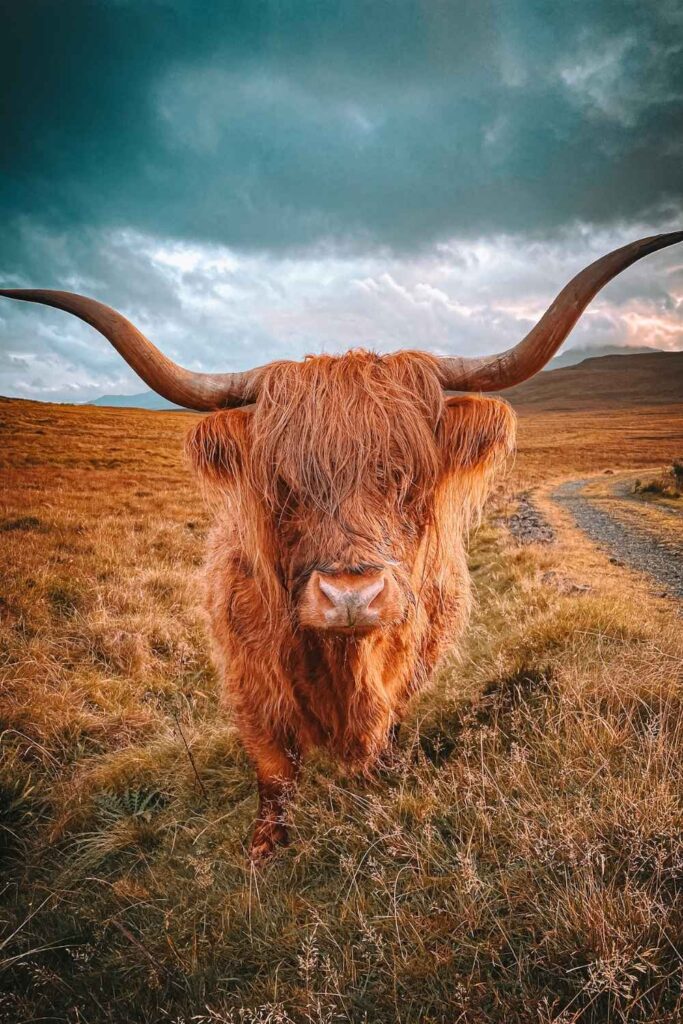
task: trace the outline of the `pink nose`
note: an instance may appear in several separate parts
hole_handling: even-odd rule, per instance
[[[393,571],[382,569],[373,569],[363,572],[344,570],[323,573],[317,570],[311,573],[300,599],[298,610],[299,623],[304,627],[323,631],[362,632],[402,621],[405,606]]]
[[[369,582],[362,577],[351,577],[337,578],[320,576],[318,582],[320,590],[327,600],[327,606],[323,600],[321,610],[328,628],[370,627],[379,623],[381,612],[381,601],[377,600],[385,588],[385,579],[383,574]]]

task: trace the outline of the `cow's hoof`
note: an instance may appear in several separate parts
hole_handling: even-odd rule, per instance
[[[274,855],[278,848],[287,846],[289,842],[289,836],[286,828],[281,822],[258,822],[255,828],[250,847],[250,860],[256,864],[265,862]]]

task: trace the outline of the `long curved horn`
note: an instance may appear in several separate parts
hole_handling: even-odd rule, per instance
[[[253,402],[257,394],[259,373],[258,369],[241,372],[214,374],[189,371],[170,360],[129,321],[117,311],[98,301],[73,293],[55,290],[13,289],[0,289],[0,295],[20,300],[39,303],[67,311],[89,324],[106,337],[125,360],[150,388],[169,401],[189,409],[205,411]]]
[[[441,357],[440,370],[443,387],[447,390],[464,391],[496,391],[511,387],[533,376],[545,366],[569,334],[586,307],[603,286],[629,266],[644,256],[683,240],[683,231],[652,236],[626,245],[602,257],[583,270],[566,285],[534,328],[515,346],[500,354],[475,358],[453,357]]]

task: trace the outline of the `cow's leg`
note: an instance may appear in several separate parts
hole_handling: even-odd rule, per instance
[[[256,766],[259,802],[258,812],[251,841],[250,854],[253,861],[261,861],[273,854],[278,846],[287,846],[289,839],[285,819],[286,805],[297,777],[299,765],[297,755],[272,742],[268,744],[260,744],[253,757]]]

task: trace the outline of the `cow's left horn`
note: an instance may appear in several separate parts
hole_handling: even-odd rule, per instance
[[[115,310],[97,301],[74,293],[52,290],[16,289],[0,289],[1,296],[47,305],[70,312],[92,326],[107,338],[120,354],[150,388],[171,402],[189,409],[204,411],[244,404],[254,400],[258,391],[259,370],[218,374],[191,372],[170,360],[129,321]]]
[[[541,319],[522,341],[512,348],[500,354],[475,358],[453,357],[442,357],[440,363],[442,384],[445,389],[460,391],[497,391],[513,386],[533,376],[545,366],[566,338],[586,307],[601,288],[626,268],[644,256],[683,240],[683,231],[652,236],[629,244],[602,257],[577,274],[559,294]]]

